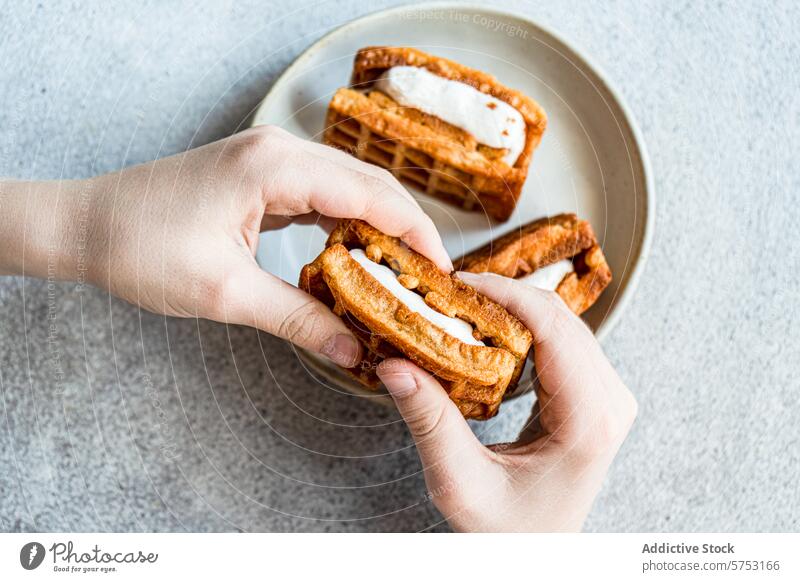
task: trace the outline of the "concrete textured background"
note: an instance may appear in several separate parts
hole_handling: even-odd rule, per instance
[[[611,471],[586,525],[589,531],[787,531],[800,529],[800,450],[798,292],[800,282],[798,137],[800,133],[799,8],[791,3],[748,3],[614,2],[603,6],[543,1],[498,3],[554,28],[595,58],[625,96],[649,146],[658,197],[654,246],[640,286],[622,321],[603,345],[639,399],[640,417]],[[249,329],[160,317],[140,311],[97,290],[10,277],[0,281],[0,530],[232,531],[342,531],[447,530],[425,497],[419,462],[397,413],[322,389],[311,380],[285,344]],[[84,177],[180,151],[234,132],[281,71],[307,46],[330,28],[389,3],[329,2],[259,2],[7,2],[0,12],[0,175],[27,178]],[[486,440],[508,440],[525,419],[531,400],[521,398],[490,424]]]

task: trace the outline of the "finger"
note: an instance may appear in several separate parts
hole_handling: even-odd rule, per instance
[[[404,188],[387,172],[351,158],[345,164],[326,146],[304,142],[285,134],[283,143],[272,146],[278,150],[283,144],[282,152],[273,151],[272,158],[279,158],[283,161],[270,175],[263,189],[270,192],[265,209],[266,214],[289,215],[304,214],[314,211],[329,217],[362,219],[388,235],[399,237],[415,250],[432,260],[441,270],[452,272],[452,264],[434,224]],[[251,163],[258,164],[258,158]]]
[[[535,345],[539,346],[548,342],[557,342],[566,334],[578,334],[583,342],[590,339],[595,344],[594,337],[579,317],[572,313],[557,293],[543,290],[513,279],[489,273],[476,274],[465,272],[458,272],[457,277],[484,295],[502,305],[532,331]]]
[[[317,225],[329,234],[336,226],[337,220],[320,214],[316,212],[295,216],[284,216],[264,215],[261,222],[260,232],[281,229],[291,224],[310,225]]]
[[[427,478],[441,482],[458,474],[459,470],[474,466],[476,451],[483,447],[474,435],[456,406],[439,383],[429,374],[409,361],[401,359],[387,359],[378,366],[377,374],[392,396],[399,411],[403,417],[416,444]]]
[[[387,185],[397,190],[401,195],[409,200],[415,206],[420,207],[418,202],[393,174],[382,168],[372,164],[362,161],[338,148],[331,147],[310,141],[303,141],[304,147],[319,155],[350,168],[354,171],[365,173],[379,179]]]
[[[238,269],[233,276],[229,276],[223,293],[223,313],[220,318],[227,322],[254,327],[285,339],[298,346],[322,355],[341,366],[354,367],[361,358],[361,346],[339,317],[335,315],[322,303],[305,292],[262,270],[254,263],[248,267]]]
[[[596,419],[598,412],[607,409],[609,397],[606,387],[621,384],[594,337],[583,322],[569,310],[557,294],[537,289],[518,281],[496,275],[463,273],[459,272],[458,277],[481,293],[504,306],[530,329],[534,338],[533,354],[538,382],[537,394],[541,412],[539,419],[544,432],[570,438]]]

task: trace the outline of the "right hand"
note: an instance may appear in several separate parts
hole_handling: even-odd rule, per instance
[[[392,395],[415,440],[425,473],[430,498],[456,531],[579,531],[612,461],[629,430],[638,410],[635,400],[612,367],[589,328],[567,308],[559,296],[497,275],[458,273],[459,278],[498,303],[520,319],[533,333],[538,398],[532,416],[516,442],[483,447],[442,387],[433,377],[407,360],[398,359],[385,360],[378,368],[377,373]]]

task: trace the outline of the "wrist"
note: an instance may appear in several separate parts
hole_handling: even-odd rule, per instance
[[[80,286],[88,282],[88,275],[94,262],[93,255],[97,246],[91,243],[97,224],[95,219],[97,203],[100,191],[100,178],[71,181],[64,191],[60,202],[63,206],[59,218],[60,222],[55,230],[55,239],[64,242],[65,250],[59,262],[59,278],[77,282]]]
[[[82,224],[88,226],[88,212],[92,180],[31,181],[5,181],[0,184],[0,274],[28,276],[58,280],[80,280],[82,259],[80,255],[79,243]],[[85,199],[83,217],[82,221],[80,199]]]

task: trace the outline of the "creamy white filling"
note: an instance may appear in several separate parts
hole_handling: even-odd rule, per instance
[[[426,319],[460,341],[471,345],[484,346],[483,342],[475,339],[472,334],[473,329],[470,324],[460,319],[449,317],[429,307],[420,295],[402,286],[393,271],[385,266],[371,261],[362,249],[351,249],[350,254],[358,263],[396,298],[412,311],[418,313]]]
[[[443,78],[420,67],[406,66],[397,66],[389,69],[376,82],[375,87],[388,95],[402,106],[412,107],[439,118],[473,135],[478,143],[495,148],[503,148],[508,150],[503,160],[512,167],[525,147],[526,126],[519,111],[505,102],[484,93],[467,84]]]
[[[540,289],[551,291],[555,291],[562,280],[566,276],[574,271],[572,260],[566,259],[538,269],[526,276],[519,278],[519,280]]]

